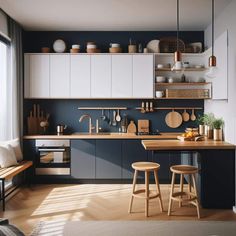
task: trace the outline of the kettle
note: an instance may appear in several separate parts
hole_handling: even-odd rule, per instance
[[[67,125],[64,125],[61,124],[57,125],[57,135],[63,135],[64,130],[67,128]]]

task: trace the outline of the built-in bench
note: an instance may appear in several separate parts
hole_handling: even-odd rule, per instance
[[[20,186],[18,185],[15,186],[15,187],[8,189],[10,190],[5,191],[5,181],[12,179],[12,178],[30,168],[31,166],[32,168],[33,162],[31,161],[22,161],[17,165],[5,168],[0,168],[0,172],[1,190],[1,196],[0,200],[2,201],[2,210],[5,211],[5,201],[6,197],[10,195],[13,192]]]

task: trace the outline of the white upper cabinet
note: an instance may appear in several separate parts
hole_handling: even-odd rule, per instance
[[[50,97],[53,98],[69,98],[70,96],[70,56],[68,55],[50,55]]]
[[[132,68],[132,55],[112,55],[112,98],[132,98],[133,94]]]
[[[90,98],[91,94],[91,83],[90,62],[90,55],[71,55],[70,72],[71,81],[70,86],[70,94],[71,98]]]
[[[153,98],[154,94],[153,85],[154,87],[154,64],[153,55],[145,55],[141,54],[143,55],[133,55],[133,98]]]
[[[35,55],[31,54],[29,55],[25,55],[25,88],[24,95],[25,93],[25,98],[48,98],[49,96],[49,55]]]
[[[91,97],[94,98],[110,98],[111,96],[111,55],[91,55]]]

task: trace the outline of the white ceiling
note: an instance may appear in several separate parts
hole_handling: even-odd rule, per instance
[[[20,23],[26,30],[84,30],[146,30],[176,30],[176,0],[0,0],[1,8],[14,19]],[[211,23],[211,0],[180,0],[180,26],[181,30],[203,30]],[[231,0],[215,0],[216,10],[217,15]]]

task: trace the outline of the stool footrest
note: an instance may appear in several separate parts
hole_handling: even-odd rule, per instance
[[[196,200],[197,200],[197,198],[195,194],[190,192],[186,192],[182,191],[184,192],[176,192],[172,194],[171,198],[174,200],[181,202],[190,202]],[[190,198],[181,198],[179,197],[183,197],[186,196]]]
[[[145,191],[145,189],[139,189],[141,190],[136,190],[135,193],[134,191],[132,195],[135,197],[145,199],[147,199]],[[155,191],[149,190],[149,194],[148,199],[151,199],[156,198],[160,196],[160,194]]]

